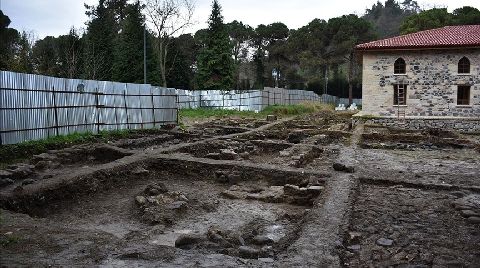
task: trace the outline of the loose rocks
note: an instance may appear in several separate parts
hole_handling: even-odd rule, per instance
[[[354,167],[345,165],[340,163],[334,163],[333,166],[334,170],[337,171],[349,173],[354,173]]]
[[[386,247],[392,246],[394,241],[390,239],[385,238],[381,238],[376,241],[377,245],[378,245]]]

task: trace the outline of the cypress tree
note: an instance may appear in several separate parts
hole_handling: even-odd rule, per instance
[[[212,7],[212,11],[208,23],[209,25],[207,33],[207,37],[203,48],[200,52],[198,58],[198,67],[197,78],[199,89],[222,90],[230,90],[234,83],[234,61],[232,55],[232,50],[233,48],[225,25],[221,13],[221,8],[217,0],[214,0]]]
[[[122,23],[121,27],[121,31],[117,39],[115,46],[115,59],[113,65],[113,80],[118,82],[143,83],[144,78],[143,71],[143,56],[144,24],[143,17],[140,10],[140,6],[137,1],[135,4],[127,6],[125,13],[125,18]]]

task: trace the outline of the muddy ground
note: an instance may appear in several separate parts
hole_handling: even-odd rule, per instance
[[[86,144],[38,155],[26,162],[10,166],[0,172],[0,265],[8,267],[25,266],[165,267],[384,267],[476,267],[480,261],[480,158],[479,136],[437,130],[411,131],[363,125],[351,126],[351,114],[327,112],[269,121],[259,119],[226,118],[192,124],[183,130],[177,129],[112,142],[108,144]]]

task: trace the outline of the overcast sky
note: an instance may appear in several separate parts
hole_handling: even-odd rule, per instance
[[[269,24],[275,22],[283,22],[290,28],[295,29],[301,27],[316,18],[328,20],[330,18],[352,13],[362,15],[367,7],[371,7],[378,0],[220,0],[226,22],[238,20],[255,27],[259,24]],[[12,21],[11,27],[21,30],[33,31],[40,38],[49,35],[56,36],[67,33],[71,27],[84,28],[87,18],[85,14],[84,3],[91,4],[96,4],[99,0],[0,0],[2,10]],[[476,0],[419,0],[420,7],[448,7],[449,11],[462,6],[469,5],[480,9],[480,1]],[[192,32],[205,27],[211,8],[211,0],[196,0],[195,20],[197,24],[186,32]]]

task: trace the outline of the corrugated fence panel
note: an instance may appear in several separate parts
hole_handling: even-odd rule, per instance
[[[168,124],[177,124],[177,97],[175,89],[155,88],[150,85],[130,84],[102,81],[57,78],[37,75],[0,71],[0,144],[12,144],[30,140],[40,139],[79,132],[94,132],[105,130],[150,128]]]

